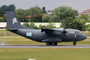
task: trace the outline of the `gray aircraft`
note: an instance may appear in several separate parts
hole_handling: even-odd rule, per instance
[[[41,28],[41,30],[39,30],[27,27],[22,26],[16,16],[14,12],[12,11],[8,11],[6,12],[7,26],[7,30],[11,31],[12,32],[27,38],[30,39],[31,39],[38,42],[45,42],[47,46],[48,45],[57,45],[57,43],[62,42],[73,42],[73,46],[74,44],[75,46],[77,41],[81,41],[87,38],[88,37],[79,31],[80,30],[74,29],[69,29],[59,28],[49,29],[45,27]]]

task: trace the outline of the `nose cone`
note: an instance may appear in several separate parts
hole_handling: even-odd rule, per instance
[[[83,35],[83,39],[86,39],[87,37],[84,33]]]

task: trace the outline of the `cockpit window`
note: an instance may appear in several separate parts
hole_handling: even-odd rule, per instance
[[[69,31],[69,33],[74,34],[74,33],[78,34],[82,32],[78,30],[73,30],[75,31]]]
[[[82,32],[79,31],[75,31],[75,33],[77,33],[78,34]]]
[[[77,34],[82,33],[78,30],[74,30],[76,31],[71,31],[68,33],[75,33]]]

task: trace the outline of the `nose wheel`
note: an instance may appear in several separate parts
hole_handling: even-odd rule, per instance
[[[50,45],[54,46],[57,46],[57,42],[53,43],[49,42],[51,43],[46,43],[47,46],[52,46]]]
[[[73,42],[74,47],[76,44],[76,42]]]

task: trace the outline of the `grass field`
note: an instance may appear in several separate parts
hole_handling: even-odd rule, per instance
[[[43,60],[90,60],[90,48],[0,48],[0,60],[26,60],[30,59]],[[36,42],[28,39],[26,38],[24,38],[20,36],[7,36],[9,37],[6,36],[2,37],[4,36],[0,36],[0,44],[4,43],[3,42],[7,45],[45,45],[45,43]],[[83,41],[78,42],[77,45],[90,45],[90,38],[87,39]],[[59,43],[59,45],[74,45],[72,43],[74,42],[67,42],[69,43],[61,42],[63,43]]]
[[[42,60],[90,60],[90,49],[88,48],[87,50],[86,48],[84,49],[79,48],[81,49],[74,48],[76,49],[67,48],[69,49],[65,48],[23,48],[25,49],[21,48],[16,49],[18,48],[7,48],[9,49],[4,48],[0,48],[0,60],[27,60],[31,58],[31,59]]]
[[[19,36],[7,36],[9,37],[5,36],[0,36],[0,46],[4,41],[4,44],[9,45],[46,45],[46,43],[44,43],[33,41],[29,39]],[[77,45],[90,45],[90,38],[88,38],[85,40],[77,42]],[[72,45],[73,43],[74,42],[69,42],[65,43],[67,42],[63,42],[58,44],[59,45]]]

